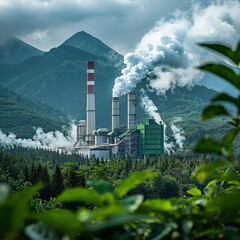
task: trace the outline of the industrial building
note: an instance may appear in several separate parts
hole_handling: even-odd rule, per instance
[[[164,126],[162,122],[156,123],[154,119],[149,119],[146,123],[136,124],[136,109],[137,101],[135,92],[130,92],[127,96],[127,108],[128,112],[127,121],[127,128],[120,127],[119,120],[120,113],[119,110],[119,97],[112,97],[112,127],[111,131],[105,128],[96,129],[95,106],[95,89],[94,62],[90,61],[87,64],[87,78],[86,85],[87,89],[86,94],[87,99],[86,104],[86,120],[80,120],[77,129],[77,137],[76,142],[72,148],[65,148],[66,151],[74,151],[86,157],[92,157],[109,159],[109,156],[121,156],[125,155],[140,158],[147,156],[154,156],[164,154]]]

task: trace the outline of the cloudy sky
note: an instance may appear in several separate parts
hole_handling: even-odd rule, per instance
[[[154,26],[156,22],[162,18],[169,18],[178,11],[182,12],[187,10],[191,11],[191,8],[197,4],[201,4],[202,0],[107,0],[0,0],[0,29],[2,41],[6,35],[12,34],[40,49],[46,51],[61,44],[62,42],[75,33],[83,30],[100,39],[108,45],[122,54],[133,50],[137,43],[141,40],[142,36],[150,30]],[[210,0],[204,0],[204,4],[208,4],[214,1]]]

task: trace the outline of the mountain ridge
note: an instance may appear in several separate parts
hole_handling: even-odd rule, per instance
[[[42,55],[44,52],[36,48],[17,38],[12,36],[8,36],[5,40],[0,46],[0,63],[13,64],[17,64],[29,58],[29,57]]]
[[[110,58],[114,58],[116,60],[121,61],[124,57],[121,55],[97,38],[88,33],[84,31],[81,31],[76,33],[63,42],[60,46],[65,45],[66,45],[80,49],[86,52],[88,52],[94,55],[104,57]]]

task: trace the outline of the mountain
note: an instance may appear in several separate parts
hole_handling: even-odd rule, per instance
[[[18,138],[30,138],[34,135],[36,131],[33,127],[42,127],[45,133],[46,132],[58,130],[62,130],[62,126],[68,126],[69,121],[65,115],[58,111],[54,110],[48,106],[33,102],[5,89],[0,87],[0,128],[3,132],[7,133],[11,132],[16,134]]]
[[[37,49],[15,37],[9,36],[11,37],[6,38],[6,39],[0,46],[0,63],[15,64],[19,63],[25,60],[30,57],[35,56],[42,55],[43,53],[41,50]]]
[[[61,45],[65,45],[69,46],[74,47],[76,48],[92,54],[98,56],[110,58],[114,58],[116,62],[117,58],[120,62],[122,60],[122,56],[112,49],[110,48],[101,41],[98,39],[87,33],[83,31],[82,31],[75,34],[71,37],[62,43]]]
[[[57,48],[54,48],[40,56],[34,56],[16,65],[4,64],[0,64],[0,85],[1,85],[27,98],[49,105],[54,108],[59,110],[76,120],[85,119],[86,99],[86,62],[93,59],[95,65],[96,119],[96,128],[103,127],[111,128],[111,105],[112,89],[115,78],[121,74],[121,69],[123,65],[123,60],[122,56],[116,53],[118,57],[116,58],[109,57],[108,53],[114,51],[99,40],[84,32],[80,32],[70,38]],[[191,89],[183,88],[176,88],[167,92],[165,96],[158,96],[154,93],[150,92],[146,88],[147,93],[158,108],[161,115],[166,124],[169,126],[174,117],[182,117],[182,122],[178,123],[183,129],[187,138],[188,145],[192,145],[195,139],[208,133],[214,133],[217,138],[224,129],[222,121],[206,123],[200,123],[200,114],[203,107],[206,106],[210,99],[216,92],[203,86],[196,86]],[[126,95],[120,99],[120,108],[121,112],[120,121],[120,125],[126,125],[127,121],[127,102]],[[147,116],[144,111],[140,106],[140,101],[138,101],[137,108],[137,118],[139,122]],[[137,93],[141,87],[145,87],[143,83],[138,86]],[[140,94],[138,94],[138,100],[140,100]],[[91,47],[87,47],[89,43]],[[170,132],[168,127],[167,132]]]
[[[115,78],[120,74],[119,60],[118,60],[104,56],[98,56],[70,46],[65,45],[61,45],[40,56],[32,57],[17,65],[8,65],[4,64],[0,65],[0,85],[1,85],[23,96],[49,105],[59,110],[77,120],[85,118],[86,100],[86,64],[88,60],[93,60],[95,64],[96,94],[96,98],[101,100],[96,102],[97,113],[99,116],[99,122],[105,122],[106,116],[100,115],[102,109],[106,109],[107,121],[106,126],[110,125],[111,99],[113,83]]]

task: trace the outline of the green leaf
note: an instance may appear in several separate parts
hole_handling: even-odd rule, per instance
[[[201,46],[206,47],[215,51],[222,54],[227,57],[231,60],[238,65],[240,62],[240,41],[237,48],[234,52],[230,47],[220,44],[216,44],[206,43],[198,44]]]
[[[122,197],[128,192],[137,186],[142,183],[146,180],[150,178],[156,177],[158,175],[156,172],[148,171],[141,171],[143,172],[139,172],[131,174],[131,175],[123,180],[120,184],[115,187],[115,195],[117,198],[121,198]]]
[[[219,180],[213,179],[215,180],[210,181],[204,189],[204,194],[209,198],[211,198],[214,192],[214,190],[218,181]]]
[[[141,204],[142,203],[144,198],[143,195],[135,195],[128,197],[121,200],[120,203],[120,204],[124,206],[132,212],[133,212],[138,209],[138,208]]]
[[[195,149],[198,152],[207,152],[221,154],[221,147],[220,143],[217,142],[210,137],[206,137],[202,139],[196,144]]]
[[[107,181],[103,180],[87,180],[86,184],[94,188],[95,191],[99,193],[113,193],[114,189],[111,183]]]
[[[99,199],[99,195],[92,189],[87,189],[79,187],[75,188],[71,188],[67,189],[57,197],[57,201],[62,202],[82,202],[91,203],[97,206],[99,206],[101,203]]]
[[[223,161],[213,161],[215,162],[210,162],[201,166],[197,167],[193,175],[198,181],[205,181],[209,176],[213,174],[213,172],[225,167],[229,167],[231,165],[227,162]]]
[[[119,215],[128,214],[129,212],[129,210],[125,207],[118,204],[113,204],[113,205],[101,208],[94,211],[93,212],[92,217],[92,221],[95,222],[103,221],[107,219],[115,217]]]
[[[101,222],[93,224],[90,224],[85,227],[87,227],[87,231],[90,232],[102,231],[106,229],[113,228],[119,226],[123,226],[124,224],[132,222],[140,219],[144,216],[140,215],[134,214],[121,214],[123,215],[118,215],[115,217],[109,218],[108,220]]]
[[[205,120],[211,119],[211,118],[219,116],[230,116],[229,112],[227,110],[224,106],[220,105],[211,105],[207,106],[203,111],[202,114],[202,119]]]
[[[237,128],[240,127],[240,118],[233,118],[229,120],[228,123],[233,126]]]
[[[146,209],[148,211],[171,211],[173,208],[172,204],[170,200],[156,199],[149,199],[145,201],[144,201],[142,205],[141,204],[141,209]]]
[[[196,188],[192,188],[188,190],[187,189],[187,193],[193,196],[201,196],[202,194],[201,190],[195,187]]]
[[[218,94],[211,99],[211,101],[215,102],[220,101],[224,101],[232,104],[237,107],[238,107],[239,104],[238,99],[231,96],[226,93],[222,93]]]
[[[206,210],[212,212],[223,213],[226,215],[230,215],[239,216],[240,204],[240,200],[239,202],[240,196],[240,192],[229,192],[231,193],[226,193],[209,201],[208,202],[206,206]]]
[[[8,239],[14,238],[15,234],[24,228],[25,222],[28,218],[30,214],[29,212],[29,208],[28,204],[30,199],[34,196],[35,193],[41,189],[42,185],[38,184],[30,188],[24,189],[23,191],[17,192],[12,193],[7,196],[2,204],[0,204],[0,230],[1,236],[6,236],[6,239],[10,238]]]
[[[222,64],[218,64],[210,63],[211,64],[206,64],[202,66],[199,67],[199,69],[205,70],[210,72],[222,78],[227,81],[227,82],[231,84],[239,90],[240,90],[240,75],[235,72],[235,71],[228,67]]]
[[[38,213],[39,214],[35,215],[35,219],[40,221],[47,225],[48,226],[62,233],[68,234],[66,233],[80,232],[82,229],[82,225],[75,214],[70,211],[66,210],[58,210],[54,209],[46,212]]]
[[[237,135],[238,133],[239,132],[235,129],[230,130],[223,138],[223,141],[222,141],[225,146],[231,146],[233,142],[233,141]]]

